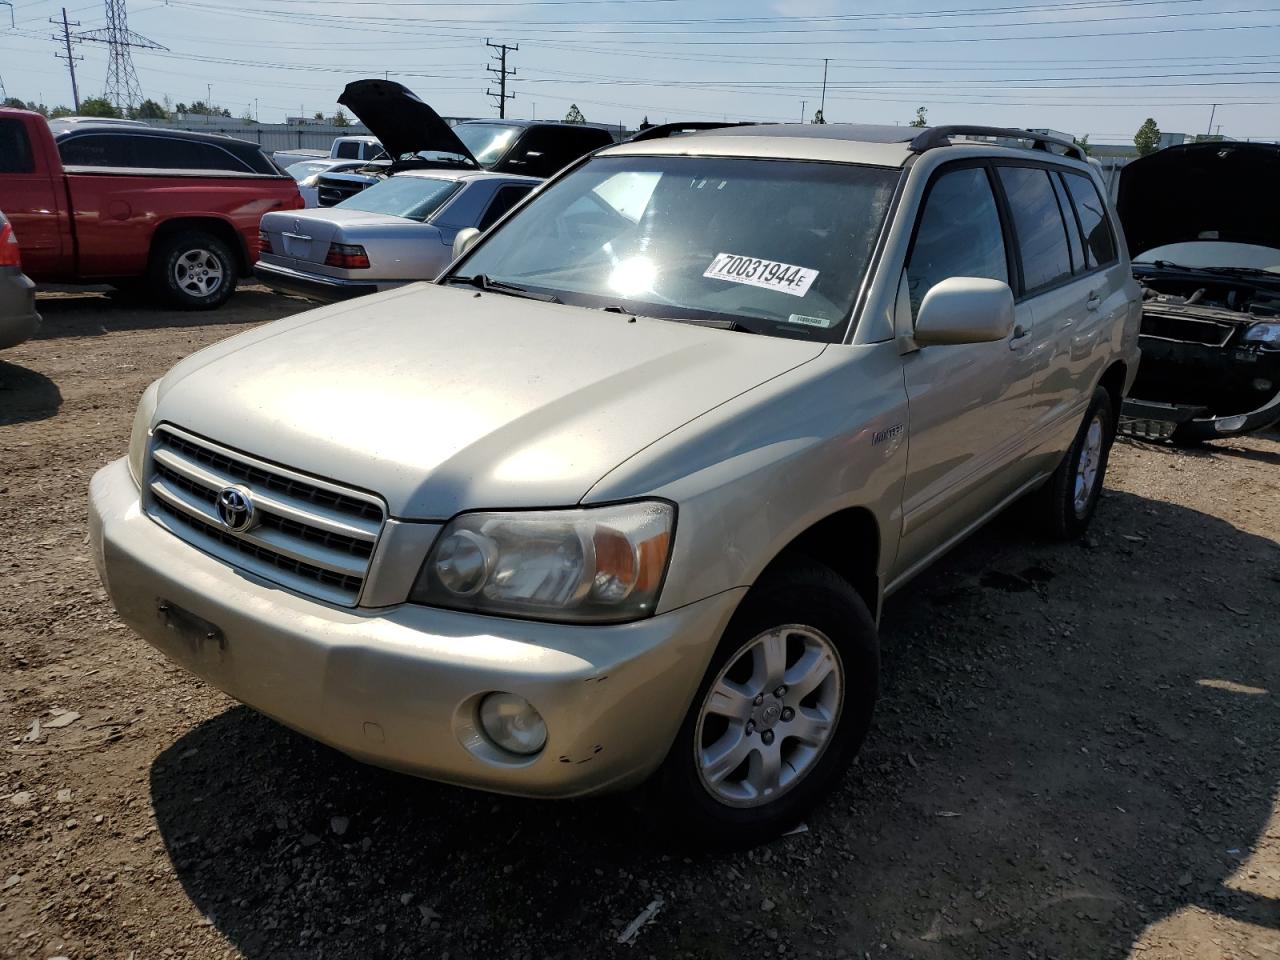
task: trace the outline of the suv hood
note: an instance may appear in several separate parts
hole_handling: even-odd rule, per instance
[[[825,344],[738,333],[425,284],[294,316],[217,344],[182,361],[162,380],[155,422],[167,421],[211,440],[316,476],[374,492],[386,498],[391,516],[443,520],[465,509],[551,507],[576,504],[599,479],[635,453],[718,405],[822,354]]]
[[[406,154],[428,151],[452,153],[465,157],[476,167],[480,166],[468,149],[435,110],[402,84],[383,79],[365,79],[348,83],[337,102],[346,107],[377,137],[393,161]]]
[[[1159,246],[1195,240],[1218,240],[1280,248],[1280,158],[1280,145],[1219,141],[1169,147],[1127,164],[1120,172],[1117,210],[1132,256]]]

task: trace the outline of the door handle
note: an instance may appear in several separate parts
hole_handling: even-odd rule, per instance
[[[1100,306],[1102,302],[1101,298],[1097,292],[1092,292],[1089,297],[1086,303],[1087,309],[1091,311],[1096,311]]]
[[[1015,324],[1009,343],[1011,349],[1016,348],[1030,338],[1031,330],[1027,327],[1025,327],[1021,324]]]

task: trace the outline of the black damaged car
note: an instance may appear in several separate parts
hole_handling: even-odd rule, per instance
[[[1122,430],[1135,435],[1194,443],[1261,430],[1280,421],[1280,145],[1219,141],[1170,147],[1130,163],[1121,172],[1117,209],[1130,249],[1135,277],[1144,288],[1140,369],[1123,409]]]

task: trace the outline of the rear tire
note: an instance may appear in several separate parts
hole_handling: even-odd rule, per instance
[[[831,569],[800,556],[753,587],[728,626],[655,783],[665,825],[700,845],[743,846],[767,840],[795,824],[836,782],[854,758],[869,729],[878,689],[879,647],[876,627],[860,595]]]
[[[193,310],[213,309],[224,303],[234,292],[237,279],[237,262],[228,246],[216,236],[203,231],[193,230],[178,233],[160,242],[152,253],[149,277],[152,288],[169,304],[180,309]]]
[[[1093,518],[1104,482],[1110,451],[1115,438],[1116,418],[1110,394],[1103,387],[1097,387],[1073,443],[1049,481],[1040,491],[1040,510],[1046,532],[1055,539],[1070,540],[1083,536]]]

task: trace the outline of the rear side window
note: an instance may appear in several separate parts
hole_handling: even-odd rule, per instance
[[[1065,223],[1068,235],[1071,253],[1071,259],[1074,272],[1078,274],[1086,270],[1086,261],[1079,226],[1073,210],[1073,205],[1064,185],[1060,173],[1055,173],[1050,176]]]
[[[59,151],[63,164],[73,166],[130,167],[137,165],[134,159],[133,138],[126,136],[107,134],[84,134],[63,139],[58,142]]]
[[[1072,271],[1065,223],[1047,171],[1042,168],[999,166],[998,172],[1009,203],[1022,264],[1024,289],[1031,292],[1071,276]]]
[[[21,121],[9,119],[0,120],[0,174],[34,173],[34,164],[30,141],[25,127]]]
[[[481,231],[486,230],[511,209],[517,203],[526,196],[532,187],[531,186],[505,186],[499,190],[477,225]]]
[[[1071,173],[1063,173],[1074,203],[1084,236],[1089,268],[1109,265],[1117,259],[1116,243],[1104,205],[1095,185],[1091,179],[1083,175]]]
[[[934,285],[951,277],[977,277],[1009,282],[1008,263],[999,214],[986,170],[978,166],[945,172],[932,183],[921,214],[906,271],[913,319],[917,315],[923,298]]]
[[[139,166],[172,169],[201,170],[224,170],[244,172],[249,169],[246,164],[229,152],[211,144],[174,138],[140,137],[137,144],[137,160]]]
[[[346,141],[338,144],[337,147],[336,157],[344,159],[360,159],[360,143],[355,141]]]

